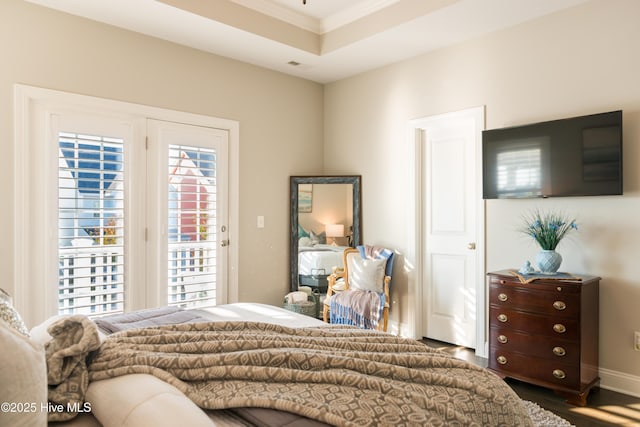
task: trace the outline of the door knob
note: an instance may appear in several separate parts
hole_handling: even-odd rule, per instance
[[[475,242],[471,242],[467,244],[467,248],[470,250],[475,250],[476,248],[476,244]]]

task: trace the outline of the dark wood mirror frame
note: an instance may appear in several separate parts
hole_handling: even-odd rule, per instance
[[[349,245],[354,247],[358,245],[362,244],[362,223],[361,200],[361,175],[346,175],[344,176],[290,176],[290,290],[295,292],[298,288],[298,250],[299,202],[298,197],[299,185],[304,184],[351,184],[353,188],[352,201],[353,199],[353,222],[352,239]]]

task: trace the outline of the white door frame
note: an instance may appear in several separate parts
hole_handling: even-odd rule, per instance
[[[30,211],[28,186],[33,184],[29,174],[33,167],[30,151],[34,147],[31,141],[35,136],[32,127],[34,120],[31,115],[36,105],[45,108],[63,108],[70,111],[87,111],[98,112],[107,116],[127,115],[226,130],[229,135],[228,161],[229,179],[228,185],[229,199],[228,238],[230,242],[228,257],[228,292],[226,300],[219,304],[238,302],[239,228],[239,164],[240,142],[239,133],[240,127],[238,121],[101,98],[58,91],[19,84],[14,84],[14,169],[16,173],[14,181],[14,300],[16,307],[27,323],[32,325],[40,323],[51,315],[37,299],[45,299],[38,294],[37,285],[44,280],[33,280],[33,274],[42,274],[32,265],[33,249],[27,240],[30,223],[23,213]]]
[[[480,196],[482,192],[482,181],[481,177],[482,165],[482,149],[481,132],[484,128],[484,106],[410,120],[408,124],[408,150],[409,159],[413,159],[409,166],[409,205],[407,223],[409,228],[408,232],[407,259],[413,261],[413,268],[409,273],[409,300],[414,302],[413,312],[409,317],[409,322],[413,324],[415,338],[423,338],[423,324],[422,319],[423,307],[424,247],[422,238],[423,232],[423,191],[422,184],[426,166],[423,163],[423,134],[435,120],[451,117],[470,117],[474,119],[477,127],[476,152],[476,189],[477,193],[476,222],[477,231],[476,250],[477,263],[476,288],[476,354],[481,357],[487,357],[488,353],[486,323],[487,312],[486,308],[485,249],[485,207],[484,202]]]

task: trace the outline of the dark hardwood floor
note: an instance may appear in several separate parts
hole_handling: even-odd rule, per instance
[[[531,401],[567,420],[577,427],[632,426],[640,426],[640,398],[635,397],[603,389],[595,389],[590,392],[586,407],[579,407],[567,404],[562,397],[555,394],[552,390],[507,378],[506,381],[522,399]],[[473,350],[433,340],[423,339],[422,342],[431,347],[440,349],[452,354],[456,357],[463,359],[483,367],[487,367],[487,360],[476,356]]]

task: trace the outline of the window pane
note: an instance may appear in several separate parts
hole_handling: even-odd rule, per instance
[[[168,304],[184,307],[210,307],[216,305],[216,157],[215,150],[183,145],[169,145],[168,196]]]
[[[76,314],[97,315],[124,311],[124,237],[123,140],[108,137],[61,132],[58,137],[59,147],[58,188],[58,224],[59,293],[58,313],[63,314]]]

